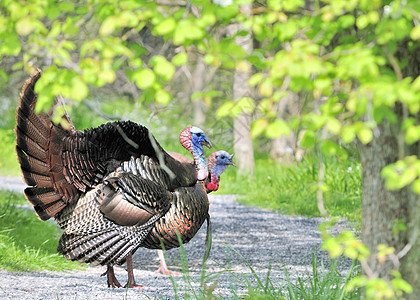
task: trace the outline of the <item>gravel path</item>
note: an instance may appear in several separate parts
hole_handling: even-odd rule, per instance
[[[326,254],[319,250],[322,241],[317,227],[324,219],[285,216],[272,212],[239,204],[233,195],[218,195],[214,193],[209,196],[210,202],[210,211],[213,227],[213,244],[208,263],[206,274],[215,274],[214,278],[209,278],[208,285],[217,281],[216,294],[226,297],[230,295],[231,286],[237,287],[239,295],[245,293],[246,289],[242,288],[247,277],[252,283],[255,279],[246,263],[231,247],[241,254],[260,277],[264,280],[271,264],[270,278],[273,282],[280,284],[286,269],[295,277],[308,274],[311,270],[311,252],[317,251],[320,259],[325,258]],[[140,249],[134,255],[135,276],[137,283],[151,288],[143,290],[107,289],[106,278],[99,275],[105,271],[105,267],[87,267],[84,271],[56,272],[47,271],[39,272],[25,272],[17,273],[0,270],[0,299],[151,299],[155,298],[173,299],[175,295],[170,277],[154,273],[159,263],[156,250]],[[205,224],[195,237],[185,247],[192,283],[186,284],[182,276],[173,277],[178,287],[178,296],[182,296],[185,287],[196,288],[199,283],[206,231]],[[20,179],[0,177],[0,187],[22,192],[24,187]],[[180,249],[168,250],[168,264],[171,270],[180,270]],[[116,275],[122,284],[127,281],[126,271],[122,267],[116,269]],[[347,227],[346,222],[338,223],[339,227]],[[226,269],[231,270],[216,276],[217,273]]]

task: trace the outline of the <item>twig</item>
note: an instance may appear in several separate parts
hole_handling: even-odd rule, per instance
[[[116,120],[121,121],[125,119],[120,116],[106,114],[100,110],[99,110],[93,105],[84,99],[82,101],[83,105],[84,104],[92,111],[97,115],[107,120]]]
[[[319,160],[320,165],[318,175],[318,186],[316,198],[317,198],[317,205],[320,212],[324,217],[328,217],[328,214],[326,210],[324,205],[323,192],[321,188],[320,188],[323,184],[324,183],[325,169],[325,165],[323,161],[322,154],[320,154],[319,157],[320,162]],[[327,136],[328,131],[327,130],[327,126],[324,126],[323,129],[321,136],[321,140],[325,140]]]

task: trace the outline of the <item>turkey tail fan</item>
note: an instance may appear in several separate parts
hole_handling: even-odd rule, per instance
[[[19,106],[17,110],[16,124],[16,151],[18,160],[20,164],[24,180],[30,187],[25,190],[25,194],[28,200],[34,207],[36,212],[40,219],[46,220],[55,215],[65,207],[70,199],[79,197],[76,189],[66,181],[63,172],[63,164],[61,160],[60,152],[62,148],[62,141],[69,133],[59,125],[53,124],[50,117],[51,112],[48,114],[44,112],[36,113],[35,110],[38,96],[35,92],[35,85],[41,76],[41,71],[37,71],[31,78],[26,81],[21,93]],[[70,123],[70,128],[74,129],[67,115],[62,117]]]

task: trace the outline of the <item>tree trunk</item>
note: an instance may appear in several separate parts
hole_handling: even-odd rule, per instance
[[[387,280],[393,279],[389,273],[392,270],[399,270],[403,278],[411,284],[414,290],[410,299],[415,299],[420,293],[420,242],[418,236],[420,229],[420,202],[417,196],[408,188],[395,191],[390,191],[385,188],[385,182],[380,173],[384,167],[398,160],[398,153],[399,145],[398,141],[399,131],[399,124],[390,124],[385,122],[378,126],[374,139],[366,145],[360,144],[359,147],[362,166],[363,185],[362,206],[363,211],[362,226],[362,236],[364,244],[371,250],[371,256],[368,260],[368,264],[374,275]],[[395,248],[395,255],[401,254],[409,250],[398,263],[398,257],[395,261],[388,260],[380,263],[376,257],[377,248],[381,243]],[[393,229],[397,222],[403,222],[407,227],[407,231],[399,231],[396,235]]]
[[[272,141],[270,153],[270,158],[282,164],[290,164],[295,158],[293,153],[297,153],[296,133],[293,131],[287,136],[282,136],[278,138],[273,139]],[[297,94],[289,91],[286,97],[277,103],[277,114],[278,118],[286,119],[287,120],[290,115],[295,115],[295,116],[299,114],[298,108],[298,104],[299,98]]]
[[[203,91],[203,86],[204,86],[206,66],[205,65],[202,56],[197,56],[197,64],[194,71],[192,75],[192,86],[191,97],[194,93]],[[204,110],[204,104],[202,98],[198,98],[193,100],[194,124],[200,127],[204,125],[206,120]]]
[[[253,145],[250,133],[252,118],[251,114],[246,112],[242,112],[239,116],[234,119],[234,151],[239,173],[254,173],[254,160]],[[250,74],[237,69],[234,75],[233,94],[234,99],[239,99],[246,96],[251,96],[250,88],[247,83],[248,79],[250,78]],[[244,36],[236,36],[236,43],[242,47],[249,55],[253,49],[253,41],[251,33]],[[233,35],[242,29],[240,24],[234,24],[229,26],[229,30],[232,36]],[[252,6],[251,3],[241,6],[241,11],[246,15],[251,13]]]

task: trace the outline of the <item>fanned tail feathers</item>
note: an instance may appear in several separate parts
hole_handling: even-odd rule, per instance
[[[60,154],[61,140],[66,136],[67,132],[62,128],[52,123],[49,115],[43,112],[36,114],[35,109],[38,96],[34,90],[36,83],[41,76],[41,72],[39,71],[26,82],[22,90],[20,98],[20,104],[17,111],[16,141],[17,143],[16,147],[17,157],[20,164],[24,180],[30,187],[25,190],[25,194],[28,200],[34,207],[40,219],[46,220],[55,215],[64,208],[67,204],[69,197],[74,196],[78,192],[70,185],[68,189],[64,189],[60,186],[66,183],[63,173],[63,169]]]

